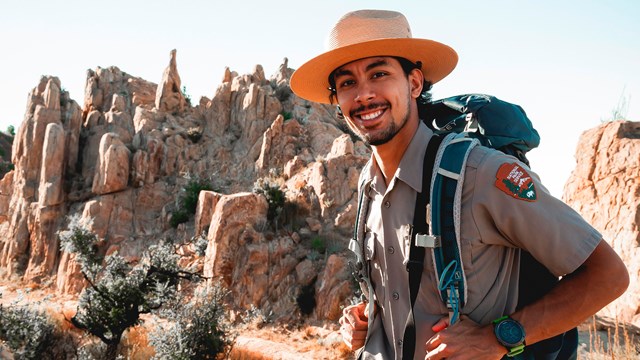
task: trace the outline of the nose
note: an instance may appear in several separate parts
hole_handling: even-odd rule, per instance
[[[366,82],[361,82],[358,86],[355,98],[354,100],[359,103],[366,103],[370,101],[375,98],[375,93],[372,86],[371,86]]]

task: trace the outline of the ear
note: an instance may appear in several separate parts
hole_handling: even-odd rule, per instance
[[[412,70],[408,77],[408,81],[409,80],[412,98],[416,99],[419,97],[422,91],[424,82],[424,76],[421,70],[416,68]]]

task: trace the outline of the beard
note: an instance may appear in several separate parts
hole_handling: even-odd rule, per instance
[[[376,133],[366,132],[354,126],[347,120],[347,124],[357,137],[361,139],[366,145],[375,146],[383,145],[392,140],[395,136],[406,124],[410,116],[410,103],[411,99],[408,99],[407,110],[398,125],[393,118],[385,128]],[[386,106],[387,110],[391,110],[391,106],[388,102],[381,104],[370,104],[365,108],[371,110],[382,106]],[[364,110],[364,106],[353,111],[353,113]]]

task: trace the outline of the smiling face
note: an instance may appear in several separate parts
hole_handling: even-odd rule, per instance
[[[336,88],[336,97],[348,125],[364,142],[374,146],[384,145],[394,140],[399,133],[402,137],[396,141],[409,141],[413,135],[418,123],[417,105],[415,100],[419,95],[422,89],[423,77],[420,70],[414,69],[407,75],[402,68],[399,61],[392,57],[372,57],[354,61],[334,70],[334,77]]]

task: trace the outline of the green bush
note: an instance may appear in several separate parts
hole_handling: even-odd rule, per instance
[[[324,253],[326,250],[326,243],[324,239],[320,237],[314,237],[311,241],[311,248],[316,251],[320,253]]]
[[[173,321],[159,327],[150,335],[150,341],[156,352],[154,359],[172,359],[179,360],[202,359],[217,359],[219,354],[227,355],[231,348],[233,336],[229,328],[228,321],[223,304],[224,298],[227,294],[218,283],[210,291],[200,294],[196,293],[191,302],[178,308],[168,314]]]
[[[277,224],[285,205],[285,194],[279,185],[275,182],[266,178],[260,178],[254,183],[253,192],[257,194],[261,194],[265,196],[268,203],[268,208],[267,219],[271,222]]]
[[[197,206],[197,202],[199,197],[199,193],[204,190],[213,190],[213,187],[209,180],[204,179],[197,178],[190,180],[188,184],[184,187],[183,191],[184,193],[181,199],[181,201],[185,209],[191,214],[195,214]]]
[[[195,279],[196,275],[181,270],[178,263],[180,256],[176,254],[172,244],[152,245],[143,255],[139,263],[134,266],[126,262],[124,258],[115,253],[103,259],[99,254],[98,239],[76,215],[70,219],[68,230],[59,233],[62,249],[76,254],[76,259],[81,265],[82,273],[89,285],[80,296],[76,315],[70,320],[76,327],[84,330],[100,339],[106,346],[105,359],[116,359],[118,345],[127,329],[140,323],[140,315],[159,309],[164,305],[176,301],[177,295],[177,286],[180,279]]]
[[[204,190],[214,190],[211,182],[205,179],[195,178],[189,181],[182,190],[182,194],[178,200],[178,208],[172,214],[170,224],[174,229],[180,224],[188,221],[191,215],[195,214],[197,208],[197,204],[200,192]]]
[[[178,209],[172,213],[172,215],[170,219],[170,224],[173,228],[177,228],[179,224],[187,222],[189,219],[190,214],[184,209]]]
[[[31,309],[23,305],[16,305],[8,307],[4,307],[0,304],[0,341],[13,352],[15,359],[50,359],[49,355],[51,352],[50,348],[55,344],[55,328],[46,315],[42,312]]]

